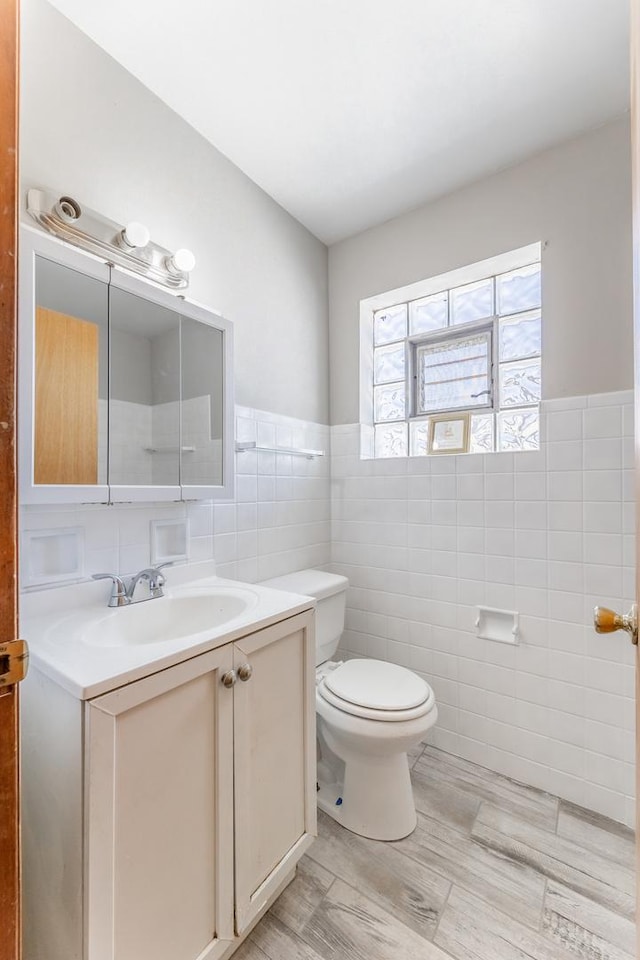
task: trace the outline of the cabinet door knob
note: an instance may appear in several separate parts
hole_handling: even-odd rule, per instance
[[[222,675],[221,680],[222,684],[227,688],[230,688],[234,686],[236,681],[236,675],[234,670],[229,670]]]
[[[242,681],[247,681],[251,678],[253,671],[252,667],[249,663],[245,663],[238,668],[237,673],[238,678]]]

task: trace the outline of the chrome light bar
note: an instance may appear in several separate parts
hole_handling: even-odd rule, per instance
[[[147,227],[135,221],[123,226],[88,208],[84,208],[73,197],[55,194],[44,189],[30,188],[27,195],[27,212],[46,230],[63,240],[102,258],[172,289],[185,289],[189,282],[189,273],[195,265],[195,259],[190,251],[183,249],[172,252],[152,242]]]

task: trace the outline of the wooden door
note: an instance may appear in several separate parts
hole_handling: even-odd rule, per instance
[[[233,937],[233,689],[223,686],[221,676],[232,667],[233,652],[229,644],[90,701],[86,707],[86,754],[87,806],[85,920],[88,939],[87,960],[215,960],[226,952]]]
[[[18,0],[1,0],[0,5],[0,177],[0,196],[2,200],[2,214],[0,218],[0,585],[0,642],[12,641],[17,637],[15,431],[16,281],[17,249],[17,178]],[[20,957],[19,838],[18,767],[18,693],[15,686],[0,692],[0,959],[11,960]]]
[[[35,409],[34,440],[34,482],[38,484],[98,484],[98,417],[99,331],[98,324],[37,306],[36,311]]]
[[[634,323],[635,365],[635,442],[636,486],[636,599],[640,599],[640,0],[632,0],[631,9],[631,127],[632,149],[633,228]],[[637,653],[636,658],[636,836],[640,839],[640,663]],[[640,919],[640,842],[637,846],[637,906],[636,915]],[[640,957],[640,922],[638,928],[638,954]]]
[[[236,930],[239,935],[248,927],[280,885],[316,834],[315,717],[315,644],[312,615],[309,611],[235,642],[234,667],[237,678],[234,695],[235,775]]]

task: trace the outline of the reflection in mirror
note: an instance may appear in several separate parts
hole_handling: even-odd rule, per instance
[[[105,484],[107,479],[108,286],[104,283],[39,256],[36,260],[35,371],[34,398],[34,483],[39,484],[67,484],[82,485]]]
[[[179,318],[176,313],[111,285],[109,306],[111,336],[110,363],[109,481],[112,486],[172,486],[180,483],[180,421]]]
[[[223,480],[223,365],[224,335],[221,330],[190,318],[181,317],[182,385],[182,464],[181,481],[183,485],[221,485]]]

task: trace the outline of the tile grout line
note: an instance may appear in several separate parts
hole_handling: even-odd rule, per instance
[[[321,906],[324,902],[327,896],[337,880],[340,878],[327,869],[332,878],[331,882],[314,908],[306,919],[302,926],[301,931],[304,931],[318,911]],[[299,936],[307,943],[307,942],[302,936],[302,932],[297,934],[283,921],[281,921],[285,927],[295,934]]]
[[[443,916],[446,910],[455,885],[452,880],[450,883],[448,892],[442,907],[439,913],[437,922],[431,940],[432,943],[437,946],[435,942]]]
[[[546,903],[547,894],[548,890],[549,879],[546,875],[544,878],[544,886],[539,922],[539,931],[542,935],[544,932],[544,915]]]

